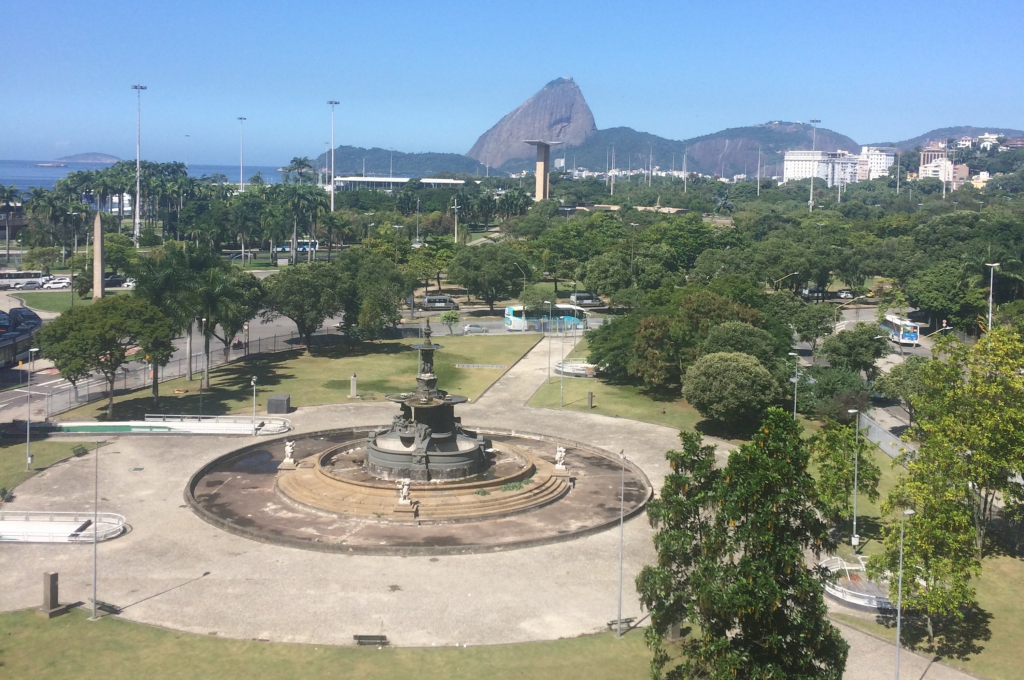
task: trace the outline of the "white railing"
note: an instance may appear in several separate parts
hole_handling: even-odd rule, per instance
[[[837,580],[830,580],[825,583],[825,591],[838,600],[863,608],[876,609],[894,609],[891,601],[883,595],[859,592],[841,586]],[[849,580],[851,573],[858,574],[866,581],[865,558],[858,555],[858,563],[851,563],[834,556],[822,561],[818,565],[828,569],[833,575],[844,576]]]
[[[86,512],[25,511],[0,508],[0,542],[65,543],[89,543],[94,540],[103,541],[117,537],[124,532],[126,521],[124,517],[116,513],[102,512],[98,513]]]
[[[106,432],[121,432],[135,434],[190,434],[272,435],[286,433],[292,428],[290,419],[257,415],[255,422],[251,416],[209,416],[187,415],[159,415],[146,415],[143,421],[100,422],[96,421],[60,421],[50,424],[50,428],[60,432],[71,433]]]

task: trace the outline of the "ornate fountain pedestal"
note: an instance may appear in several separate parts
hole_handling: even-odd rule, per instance
[[[420,368],[415,392],[385,395],[388,400],[401,404],[401,413],[395,417],[390,427],[376,432],[367,438],[365,468],[370,475],[383,480],[444,481],[462,480],[483,472],[489,466],[483,438],[474,432],[462,429],[461,420],[453,414],[455,405],[466,402],[466,397],[451,395],[436,387],[438,378],[433,372],[433,353],[442,347],[431,342],[429,320],[424,333],[424,343],[412,346],[420,352]]]

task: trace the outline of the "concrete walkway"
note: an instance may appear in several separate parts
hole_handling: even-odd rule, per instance
[[[317,553],[254,542],[208,525],[187,509],[181,496],[190,475],[206,462],[249,442],[238,437],[119,437],[100,451],[100,510],[122,513],[133,529],[128,535],[99,546],[99,599],[124,607],[122,618],[202,634],[324,644],[351,644],[353,634],[385,634],[398,646],[493,644],[556,639],[600,631],[617,614],[619,532],[612,531],[561,544],[494,554],[439,557],[380,557]],[[548,341],[542,341],[476,402],[458,409],[466,424],[512,428],[578,440],[626,455],[641,467],[657,490],[667,471],[663,452],[680,444],[675,429],[600,415],[523,406],[547,375]],[[86,601],[91,595],[91,546],[5,545],[0,553],[0,568],[6,588],[0,589],[0,611],[38,606],[40,572],[59,571],[64,601]],[[51,467],[18,487],[15,507],[23,509],[80,509],[92,505],[94,453]],[[307,407],[290,416],[299,432],[389,422],[396,411],[393,404],[377,403]],[[641,567],[654,561],[651,526],[642,515],[625,524],[623,616],[642,617],[632,584]],[[843,626],[852,650],[846,678],[865,680],[892,677],[893,645]],[[906,652],[901,678],[968,678],[945,666],[934,665],[922,676],[926,662]],[[560,338],[551,340],[552,363],[560,350]],[[720,441],[721,456],[733,447]]]

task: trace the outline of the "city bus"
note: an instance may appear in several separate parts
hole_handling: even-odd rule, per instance
[[[590,312],[581,307],[569,304],[557,304],[553,306],[552,319],[548,319],[548,308],[544,307],[527,312],[524,319],[523,305],[506,306],[505,311],[505,326],[507,331],[554,331],[580,329],[585,330],[589,328]]]
[[[29,349],[32,348],[34,328],[21,331],[12,331],[4,333],[0,338],[0,367],[7,367],[15,365],[19,361],[27,361],[29,357]]]
[[[310,250],[317,251],[319,245],[317,240],[297,240],[296,243],[297,252],[301,253],[305,253]],[[279,253],[286,253],[290,252],[290,240],[276,246],[276,251]]]
[[[906,318],[895,315],[886,315],[880,327],[888,334],[891,341],[898,344],[915,346],[918,344],[919,332],[918,325]]]
[[[5,289],[12,288],[16,285],[25,283],[31,281],[35,281],[42,285],[46,280],[42,271],[0,271],[0,289]]]

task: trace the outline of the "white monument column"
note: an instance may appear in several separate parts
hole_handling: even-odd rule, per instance
[[[100,212],[97,211],[94,222],[93,255],[93,300],[97,300],[104,297],[104,263],[103,232]],[[121,201],[124,195],[122,193]]]

